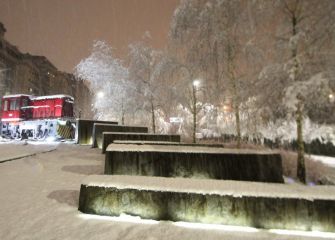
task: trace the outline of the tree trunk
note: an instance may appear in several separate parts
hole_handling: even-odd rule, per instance
[[[302,183],[306,183],[306,171],[305,167],[304,150],[303,134],[302,125],[303,118],[302,107],[302,102],[300,101],[297,106],[296,118],[297,130],[297,140],[298,150],[297,169],[297,177]]]
[[[193,143],[196,143],[196,132],[197,122],[196,124],[197,120],[197,111],[196,106],[197,102],[196,95],[196,90],[194,85],[192,85],[193,102]]]
[[[124,125],[125,123],[125,119],[124,115],[125,115],[123,111],[122,113],[121,124]]]
[[[297,127],[297,143],[298,147],[297,151],[298,155],[297,164],[297,177],[302,183],[306,183],[306,172],[304,154],[303,130],[302,126],[303,116],[303,104],[304,98],[301,96],[297,96],[298,99],[297,110],[295,114]],[[293,61],[293,82],[296,82],[298,79],[298,75],[300,66],[298,59],[298,48],[297,43],[292,46],[291,52]],[[288,9],[291,14],[292,37],[294,37],[298,34],[297,29],[298,22],[297,13],[298,5],[296,5],[294,9]],[[297,1],[296,4],[300,4]]]
[[[124,125],[125,119],[124,114],[125,116],[124,107],[124,103],[122,100],[121,107],[121,124]]]
[[[152,122],[152,129],[153,133],[156,133],[155,117],[155,107],[154,109],[153,99],[151,99],[151,108]]]
[[[241,146],[241,138],[240,123],[239,107],[237,104],[239,103],[236,103],[235,110],[236,127],[237,137],[237,148],[240,148]]]
[[[240,122],[239,105],[238,94],[237,85],[236,81],[237,81],[233,76],[232,82],[233,80],[233,92],[234,96],[233,97],[234,100],[233,105],[235,113],[236,133],[237,135],[237,148],[240,148],[241,146],[241,137]]]

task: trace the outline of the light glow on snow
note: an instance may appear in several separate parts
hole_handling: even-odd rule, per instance
[[[196,229],[219,230],[233,232],[247,232],[251,233],[254,232],[258,232],[259,230],[255,228],[251,227],[241,226],[223,225],[219,224],[206,224],[200,223],[182,222],[174,222],[173,225],[186,228]]]
[[[124,222],[133,223],[144,224],[148,224],[150,225],[159,223],[160,222],[155,220],[149,219],[143,219],[138,216],[133,216],[125,214],[121,214],[121,215],[117,217],[107,216],[103,216],[87,214],[79,214],[79,218],[86,220],[101,220],[105,221]]]
[[[269,232],[281,235],[301,236],[310,237],[327,238],[334,238],[335,240],[335,233],[328,232],[312,231],[302,231],[290,230],[274,229],[270,229]]]

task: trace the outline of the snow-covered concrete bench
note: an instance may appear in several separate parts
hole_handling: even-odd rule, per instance
[[[180,135],[169,135],[161,134],[141,133],[123,133],[107,132],[103,132],[103,134],[102,153],[105,153],[107,148],[109,144],[113,143],[113,141],[118,140],[133,140],[152,141],[156,141],[163,142],[161,141],[174,142],[180,142]]]
[[[101,215],[118,216],[123,213],[130,215],[139,216],[144,219],[196,222],[201,223],[247,226],[269,229],[282,229],[335,232],[335,186],[320,186],[310,187],[296,184],[292,185],[233,181],[205,180],[178,178],[163,178],[155,177],[92,175],[86,178],[83,182],[80,189],[79,210],[84,213]]]
[[[117,125],[119,123],[117,122],[111,121],[107,121],[91,120],[77,119],[76,124],[76,136],[75,136],[77,144],[92,144],[92,140],[93,124],[96,123],[113,124]]]
[[[116,140],[112,142],[115,144],[126,144],[145,145],[170,145],[183,146],[208,147],[213,147],[222,148],[225,146],[222,144],[213,144],[195,143],[176,142],[171,142],[153,141],[145,141],[127,140]]]
[[[201,178],[266,182],[283,183],[282,170],[282,162],[280,154],[276,152],[270,151],[241,150],[233,149],[186,146],[147,145],[126,144],[110,144],[107,149],[105,159],[105,174],[120,175],[136,175],[149,176],[172,177]]]
[[[142,133],[148,133],[148,127],[134,126],[117,125],[113,124],[95,123],[93,126],[93,131],[92,136],[93,140],[92,147],[97,147],[101,149],[102,148],[102,144],[103,132],[123,132]]]

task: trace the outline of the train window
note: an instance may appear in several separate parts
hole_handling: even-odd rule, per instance
[[[10,101],[10,105],[9,110],[15,110],[16,108],[16,99],[11,99]]]
[[[20,106],[20,99],[13,99],[12,101],[11,99],[10,106],[10,110],[19,110]]]
[[[24,107],[28,106],[28,99],[23,99],[22,102],[22,107]]]
[[[4,111],[8,111],[8,100],[5,100],[4,103]]]
[[[16,99],[16,106],[15,110],[19,110],[20,108],[20,99]]]
[[[9,110],[19,110],[20,106],[20,99],[13,99],[11,100],[10,101],[10,105]]]

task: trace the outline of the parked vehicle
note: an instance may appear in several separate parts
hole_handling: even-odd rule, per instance
[[[29,139],[66,138],[74,138],[74,133],[75,123],[73,107],[74,103],[73,97],[66,95],[38,96],[34,96],[22,94],[15,95],[7,95],[2,98],[2,104],[0,116],[1,116],[1,124],[0,129],[1,136],[16,139]]]

